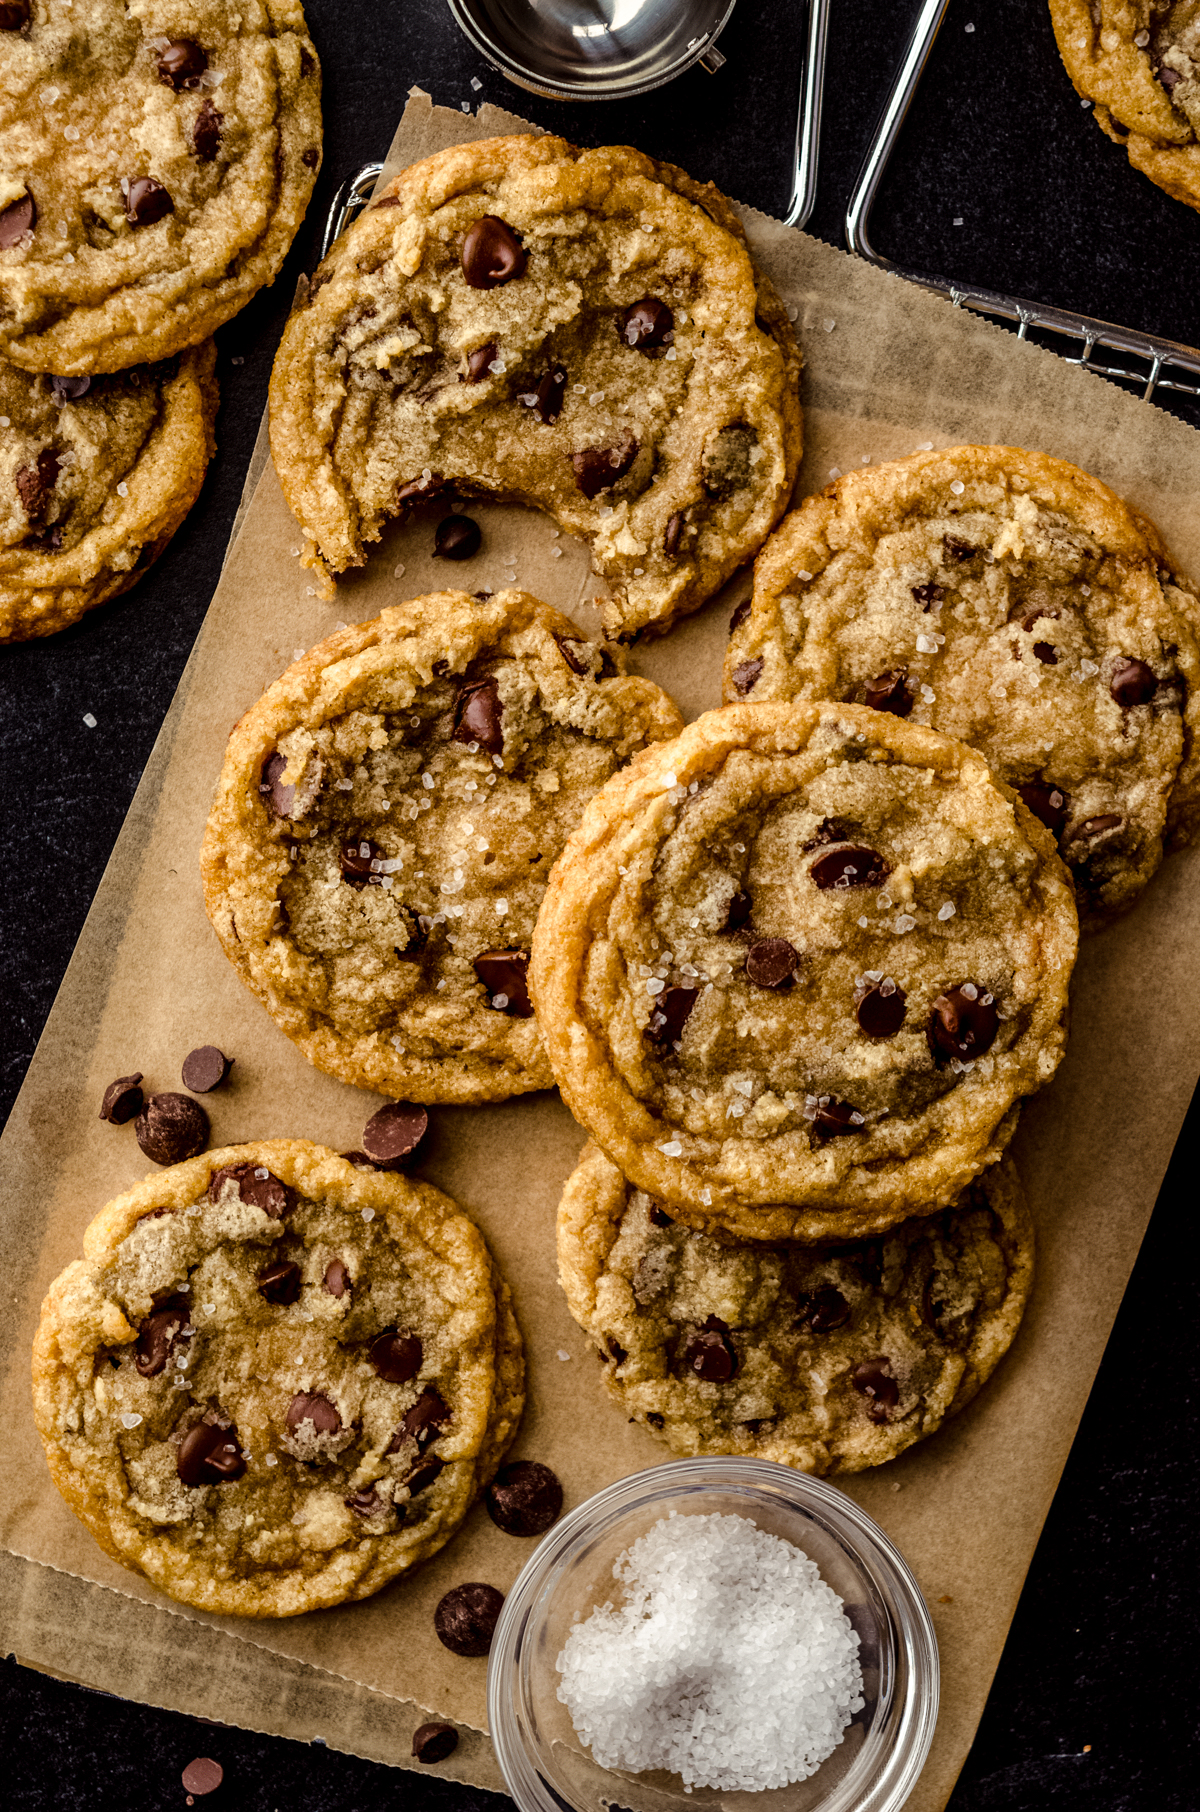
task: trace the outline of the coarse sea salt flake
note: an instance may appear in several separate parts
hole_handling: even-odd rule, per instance
[[[121,1425],[127,1429],[131,1429],[141,1424],[143,1418],[140,1414],[132,1412],[125,1412],[120,1417]]]
[[[661,1152],[669,1157],[675,1158],[681,1156],[683,1150],[681,1142],[677,1140],[671,1140],[662,1144],[659,1148]]]
[[[937,918],[941,921],[945,922],[954,916],[956,912],[956,906],[951,902],[947,901],[938,909]]]
[[[97,728],[97,719],[90,711],[83,714],[82,720],[87,728]]]
[[[362,1210],[362,1217],[364,1221],[370,1223],[375,1217],[375,1210],[369,1207]]]

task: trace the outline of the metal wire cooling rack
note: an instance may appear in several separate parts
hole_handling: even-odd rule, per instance
[[[920,0],[912,33],[888,95],[847,208],[845,231],[848,249],[869,261],[949,299],[953,305],[1018,324],[1018,338],[1027,338],[1031,328],[1047,336],[1050,349],[1066,360],[1110,379],[1138,386],[1145,401],[1164,390],[1200,399],[1200,385],[1185,378],[1200,378],[1200,349],[1085,315],[908,270],[879,254],[870,241],[868,227],[872,206],[950,0]],[[1122,354],[1142,361],[1144,370],[1100,361],[1097,355]]]

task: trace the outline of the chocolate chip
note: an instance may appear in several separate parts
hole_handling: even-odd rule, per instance
[[[339,845],[339,866],[342,879],[357,891],[368,885],[381,885],[383,877],[373,864],[385,859],[385,851],[372,840],[361,835]]]
[[[731,637],[749,617],[752,607],[752,599],[748,597],[743,599],[735,606],[729,621],[729,633]]]
[[[945,587],[933,582],[929,582],[924,584],[911,587],[911,593],[915,601],[922,604],[927,614],[933,605],[942,601],[945,595]]]
[[[419,1727],[414,1733],[411,1754],[422,1764],[437,1763],[446,1759],[456,1749],[459,1740],[458,1733],[452,1725],[435,1722],[429,1722]]]
[[[657,1430],[661,1430],[665,1424],[665,1419],[662,1414],[655,1412],[647,1412],[646,1417],[646,1422],[652,1427]]]
[[[722,428],[704,450],[701,460],[701,477],[706,493],[716,502],[726,501],[752,482],[753,470],[750,457],[757,447],[757,433],[751,426],[735,423]]]
[[[701,1326],[689,1333],[684,1350],[684,1364],[702,1380],[707,1382],[724,1383],[734,1376],[738,1368],[737,1354],[729,1339],[729,1326],[718,1317],[710,1315]]]
[[[659,299],[647,296],[627,308],[622,315],[620,333],[627,345],[650,356],[674,342],[674,316],[672,310]]]
[[[818,1147],[834,1137],[856,1134],[860,1134],[866,1130],[863,1115],[851,1103],[832,1096],[820,1096],[818,1100],[814,1117],[811,1123],[811,1138],[814,1145]]]
[[[1183,78],[1180,72],[1169,66],[1160,63],[1155,72],[1159,81],[1170,94]]]
[[[453,740],[464,744],[477,743],[493,755],[502,755],[504,746],[502,724],[504,706],[494,677],[464,685],[459,691],[455,706]]]
[[[450,514],[438,524],[435,534],[434,557],[463,560],[473,557],[480,549],[482,538],[481,528],[475,520],[463,514]]]
[[[192,125],[191,135],[193,150],[198,160],[205,163],[214,161],[220,147],[224,115],[216,109],[211,100],[206,96],[202,102]]]
[[[550,1468],[538,1462],[517,1461],[501,1467],[487,1491],[485,1501],[489,1516],[499,1528],[510,1535],[527,1538],[542,1535],[559,1516],[563,1503],[563,1490],[558,1478]]]
[[[12,32],[21,31],[31,20],[31,0],[5,0],[0,6],[0,30]]]
[[[616,484],[633,466],[639,450],[639,442],[632,436],[627,435],[617,446],[606,448],[587,448],[571,455],[576,485],[586,498],[593,500],[603,491]]]
[[[502,1594],[491,1585],[472,1582],[457,1586],[445,1594],[436,1607],[434,1618],[435,1630],[440,1641],[453,1653],[462,1657],[482,1657],[488,1653],[504,1600]]]
[[[180,1443],[177,1456],[177,1474],[184,1485],[194,1487],[232,1482],[242,1477],[246,1469],[246,1463],[239,1446],[236,1426],[205,1421],[193,1427]]]
[[[428,1130],[428,1114],[423,1106],[399,1101],[384,1105],[368,1120],[363,1133],[363,1148],[371,1163],[379,1169],[397,1169],[415,1151]]]
[[[141,1150],[152,1161],[162,1166],[174,1165],[194,1156],[203,1150],[209,1139],[209,1120],[203,1108],[188,1096],[169,1092],[150,1096],[135,1120],[135,1134]]]
[[[137,1072],[128,1076],[116,1079],[105,1090],[99,1115],[101,1119],[116,1125],[124,1124],[141,1112],[144,1102],[143,1092],[139,1085],[142,1080],[142,1072]]]
[[[33,231],[37,218],[37,209],[31,193],[27,190],[24,194],[0,210],[0,250],[11,249],[19,245],[25,235]]]
[[[223,1782],[224,1772],[220,1763],[209,1757],[196,1757],[182,1770],[181,1779],[185,1792],[193,1797],[202,1797],[216,1790]]]
[[[436,1455],[431,1454],[420,1461],[402,1481],[411,1496],[415,1496],[434,1482],[445,1467],[445,1461]]]
[[[1115,702],[1124,709],[1129,709],[1148,703],[1153,697],[1158,685],[1157,677],[1147,663],[1137,659],[1121,657],[1115,664],[1109,681],[1109,691]]]
[[[731,897],[724,929],[724,933],[734,933],[749,926],[752,913],[752,901],[749,893],[740,889]]]
[[[578,675],[583,676],[591,671],[584,651],[589,645],[581,641],[555,634],[554,638],[567,665]]]
[[[747,950],[745,969],[748,979],[763,988],[776,990],[790,988],[794,978],[794,971],[800,960],[798,953],[788,940],[776,938],[758,939]]]
[[[155,223],[174,211],[174,203],[167,189],[153,177],[146,176],[134,178],[129,181],[125,199],[125,211],[127,220],[134,227],[148,226]]]
[[[824,1334],[835,1330],[849,1321],[851,1312],[850,1305],[839,1290],[831,1286],[823,1286],[811,1292],[806,1292],[797,1301],[797,1324],[808,1326],[814,1333]]]
[[[890,1361],[885,1355],[858,1364],[851,1376],[851,1382],[854,1388],[871,1400],[867,1412],[870,1421],[884,1425],[888,1419],[887,1410],[897,1404],[900,1389],[895,1378],[890,1375]]]
[[[649,1219],[653,1225],[661,1227],[674,1225],[672,1218],[658,1204],[652,1203],[649,1209]]]
[[[300,51],[299,64],[301,77],[306,77],[312,74],[316,67],[315,59],[308,50],[302,47]]]
[[[227,1181],[232,1180],[237,1186],[239,1197],[245,1203],[259,1208],[273,1219],[280,1220],[293,1211],[296,1204],[295,1192],[264,1166],[247,1163],[239,1165],[222,1167],[211,1175],[208,1192],[211,1201],[217,1202]]]
[[[555,364],[544,373],[532,391],[520,393],[519,399],[523,406],[535,409],[543,424],[549,425],[557,419],[561,412],[565,396],[567,377],[566,369],[560,364]]]
[[[494,340],[474,349],[468,354],[466,375],[459,380],[472,384],[480,383],[488,376],[490,365],[498,358],[498,345]]]
[[[160,1375],[180,1343],[191,1337],[190,1308],[188,1297],[175,1293],[160,1303],[141,1325],[135,1349],[135,1367],[141,1377],[150,1378]]]
[[[608,1352],[608,1358],[618,1366],[624,1363],[628,1356],[626,1349],[613,1336],[607,1335],[605,1342]]]
[[[944,560],[948,563],[959,564],[969,559],[978,552],[977,547],[962,539],[948,535],[943,535],[943,550]]]
[[[1058,664],[1058,654],[1053,644],[1042,641],[1033,644],[1033,652],[1038,661],[1044,664],[1052,666]]]
[[[344,1505],[363,1520],[371,1520],[384,1514],[387,1509],[386,1501],[373,1489],[363,1489],[343,1499]]]
[[[288,757],[277,750],[267,757],[263,765],[258,789],[271,815],[276,818],[286,818],[290,816],[295,794],[295,786],[283,784],[281,777],[288,767]]]
[[[318,147],[308,147],[301,154],[301,161],[307,168],[315,170],[320,160],[320,151]]]
[[[984,1055],[994,1042],[999,1027],[999,1018],[992,994],[969,981],[938,996],[932,1007],[928,1027],[929,1047],[937,1067],[944,1067],[953,1060],[972,1061]]]
[[[275,1305],[286,1306],[295,1302],[299,1297],[302,1281],[301,1267],[297,1263],[281,1260],[272,1264],[259,1274],[256,1281],[258,1290],[265,1300]]]
[[[664,532],[663,545],[665,555],[672,559],[676,558],[679,552],[685,521],[683,513],[675,511],[669,518]]]
[[[16,473],[15,482],[21,502],[30,523],[37,524],[44,520],[56,482],[61,463],[58,455],[51,449],[45,448],[38,454],[35,466],[21,467]]]
[[[505,221],[493,215],[485,215],[475,222],[465,236],[461,257],[461,266],[466,283],[474,289],[489,290],[521,277],[527,267],[527,256],[518,238]]]
[[[388,1454],[401,1451],[410,1441],[415,1441],[420,1450],[424,1450],[451,1420],[451,1412],[436,1387],[427,1385],[406,1413],[387,1450]]]
[[[667,988],[654,999],[651,1015],[644,1034],[660,1047],[673,1047],[681,1038],[684,1026],[698,998],[698,992],[694,985]]]
[[[50,382],[54,396],[61,401],[77,400],[88,393],[92,383],[91,377],[84,375],[69,375],[65,376],[51,375]]]
[[[293,1397],[286,1414],[286,1426],[291,1433],[296,1433],[304,1422],[310,1422],[317,1435],[335,1435],[342,1429],[342,1418],[335,1404],[327,1397],[318,1393],[300,1392]]]
[[[860,1029],[870,1038],[885,1039],[894,1036],[905,1022],[906,992],[894,984],[879,983],[861,985],[855,992],[855,1016]]]
[[[329,1262],[324,1273],[323,1282],[324,1289],[335,1298],[340,1299],[352,1288],[352,1282],[348,1269],[343,1261],[335,1258]]]
[[[193,40],[181,39],[170,41],[160,53],[157,63],[157,70],[160,81],[178,91],[182,89],[194,89],[198,84],[198,79],[208,67],[208,57],[203,48]]]
[[[1103,814],[1083,821],[1073,832],[1069,841],[1090,841],[1111,830],[1118,828],[1124,822],[1119,814]]]
[[[423,1344],[415,1334],[393,1328],[384,1331],[373,1340],[369,1349],[370,1362],[377,1375],[386,1382],[401,1384],[410,1381],[419,1372],[423,1359]]]
[[[1056,836],[1061,833],[1066,823],[1070,808],[1069,795],[1052,783],[1039,780],[1034,780],[1018,786],[1017,790],[1022,800],[1031,813]]]
[[[744,697],[753,689],[761,674],[764,664],[763,658],[757,657],[740,663],[734,670],[732,676],[732,683],[739,696]]]
[[[359,1150],[349,1150],[340,1154],[344,1160],[350,1163],[356,1168],[376,1172],[378,1168],[367,1155],[366,1153]]]
[[[226,1057],[217,1047],[209,1045],[193,1049],[185,1059],[182,1068],[183,1086],[194,1093],[210,1092],[225,1081],[235,1060]]]
[[[914,694],[905,669],[891,669],[883,672],[864,686],[864,701],[870,708],[904,718],[910,714],[914,700]]]
[[[490,995],[492,1006],[513,1016],[524,1018],[532,1017],[534,1010],[529,997],[527,982],[528,954],[518,950],[490,950],[482,953],[474,959],[473,967],[476,975]],[[498,1005],[502,997],[504,1005]]]
[[[397,488],[394,500],[396,511],[405,512],[408,506],[417,501],[426,501],[439,495],[445,488],[445,482],[441,474],[432,473],[427,477],[423,476],[403,483]]]
[[[890,872],[890,867],[881,854],[868,846],[852,844],[829,852],[814,861],[809,871],[810,877],[818,888],[825,890],[847,890],[852,888],[880,886]]]

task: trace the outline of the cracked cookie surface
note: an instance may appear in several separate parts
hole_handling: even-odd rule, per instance
[[[357,1168],[319,1145],[279,1140],[211,1152],[146,1180],[107,1206],[84,1233],[84,1257],[61,1273],[46,1297],[32,1361],[35,1416],[56,1486],[105,1551],[184,1603],[245,1616],[284,1616],[368,1596],[446,1543],[487,1481],[516,1429],[523,1401],[523,1351],[508,1295],[476,1226],[431,1185]]]
[[[535,934],[530,980],[551,1063],[567,1106],[622,1172],[691,1226],[721,1226],[743,1238],[842,1238],[881,1231],[909,1215],[915,1202],[946,1205],[1001,1153],[1014,1127],[1018,1101],[1050,1079],[1061,1057],[1078,926],[1071,885],[1047,831],[964,744],[861,706],[799,703],[728,706],[698,719],[673,742],[646,751],[593,800],[550,878]]]
[[[139,0],[125,7],[110,0],[14,0],[0,17],[0,354],[28,370],[75,374],[109,371],[168,356],[205,340],[277,275],[308,204],[321,155],[320,72],[297,0],[186,0]]]
[[[621,657],[590,644],[572,622],[524,593],[505,591],[484,599],[450,591],[414,600],[328,638],[287,671],[247,713],[232,735],[202,853],[206,906],[227,956],[283,1029],[318,1066],[361,1086],[419,1101],[481,1102],[553,1084],[525,983],[530,941],[548,872],[589,799],[636,750],[678,733],[682,721],[672,701],[652,682],[620,672]]]
[[[976,1394],[1013,1342],[1033,1280],[1034,1230],[1017,1172],[1006,1156],[954,1205],[937,1214],[908,1219],[880,1238],[831,1248],[740,1242],[691,1230],[673,1220],[662,1204],[631,1186],[593,1144],[566,1184],[558,1215],[559,1276],[572,1314],[601,1353],[604,1386],[625,1415],[645,1425],[680,1455],[742,1453],[819,1474],[855,1471],[882,1463],[931,1433]]]
[[[1085,927],[1098,926],[1130,906],[1160,864],[1164,848],[1187,840],[1197,813],[1200,777],[1196,733],[1200,723],[1200,605],[1175,571],[1155,531],[1103,484],[1064,461],[1014,447],[967,446],[926,453],[849,474],[792,511],[758,558],[752,605],[736,619],[725,664],[724,688],[727,699],[850,699],[931,726],[976,747],[1053,833],[1072,873]]]
[[[1094,103],[1093,118],[1109,138],[1126,149],[1132,165],[1176,199],[1200,210],[1200,0],[1050,0],[1050,12],[1058,47],[1069,76],[1080,96]]]
[[[50,378],[0,362],[0,578],[0,642],[51,634],[69,625],[87,610],[128,589],[161,553],[197,497],[215,444],[213,427],[218,401],[212,341],[169,361],[104,377]]]
[[[307,561],[329,576],[364,562],[368,546],[405,504],[451,483],[460,490],[536,504],[587,542],[613,597],[604,605],[606,634],[627,638],[697,608],[760,546],[790,497],[800,454],[799,353],[781,300],[751,261],[738,218],[720,192],[626,147],[582,151],[560,139],[522,135],[450,148],[402,172],[333,247],[285,329],[271,383],[271,449],[286,497],[308,539]]]

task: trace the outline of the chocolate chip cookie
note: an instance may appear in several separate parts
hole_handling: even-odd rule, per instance
[[[931,1433],[977,1394],[1015,1338],[1033,1279],[1034,1229],[1012,1160],[1000,1160],[948,1210],[906,1220],[881,1238],[830,1247],[746,1243],[687,1229],[657,1201],[630,1185],[593,1144],[566,1185],[557,1220],[560,1277],[572,1314],[600,1351],[605,1386],[625,1416],[645,1424],[680,1455],[743,1453],[819,1474],[856,1471],[882,1463]]]
[[[195,1158],[134,1187],[104,1209],[84,1234],[84,1255],[49,1288],[33,1353],[34,1412],[56,1486],[105,1551],[183,1602],[224,1613],[280,1617],[368,1596],[446,1543],[495,1469],[520,1415],[524,1383],[521,1344],[508,1297],[477,1227],[436,1188],[392,1174],[367,1172],[306,1141],[280,1141],[230,1148]]]
[[[1063,63],[1079,95],[1094,103],[1094,118],[1102,130],[1127,151],[1131,164],[1174,198],[1200,210],[1200,0],[1050,0],[1051,19]]]
[[[799,703],[728,706],[699,718],[675,741],[644,752],[593,799],[551,875],[534,937],[530,982],[552,1068],[568,1107],[623,1173],[687,1224],[759,1239],[858,1237],[896,1225],[919,1203],[946,1206],[1002,1151],[1015,1125],[1018,1101],[1050,1079],[1064,1051],[1068,985],[1078,942],[1073,890],[1048,832],[971,748],[866,706]]]
[[[155,0],[129,8],[107,0],[17,0],[0,8],[0,354],[28,370],[74,375],[110,371],[171,355],[205,340],[277,275],[309,201],[321,154],[320,73],[298,0],[191,0],[184,8]]]
[[[848,474],[790,514],[758,558],[752,606],[736,616],[724,670],[727,699],[845,698],[936,728],[978,748],[1054,835],[1074,878],[1085,928],[1102,924],[1130,906],[1160,864],[1164,843],[1185,841],[1197,818],[1197,730],[1200,725],[1200,606],[1175,573],[1156,533],[1104,485],[1066,462],[1013,447],[968,446],[921,454]]]
[[[168,361],[97,378],[32,375],[0,360],[0,603],[0,642],[51,634],[78,619],[85,611],[128,589],[161,553],[196,499],[215,446],[213,427],[218,401],[212,341]]]
[[[626,639],[698,607],[761,545],[790,496],[800,454],[799,353],[780,298],[751,261],[738,217],[718,191],[626,147],[582,150],[554,137],[522,135],[450,148],[404,171],[333,247],[285,330],[271,384],[271,444],[282,487],[308,541],[307,561],[328,577],[360,564],[390,518],[446,487],[538,505],[589,545],[609,588],[605,632]]]
[[[242,720],[231,738],[202,853],[207,910],[228,957],[280,1026],[317,1066],[358,1085],[420,1102],[494,1100],[553,1084],[525,980],[531,935],[548,873],[588,800],[635,750],[677,734],[682,720],[670,699],[651,682],[624,674],[618,657],[586,641],[571,620],[511,589],[486,598],[451,591],[414,600],[328,638],[287,671]]]

